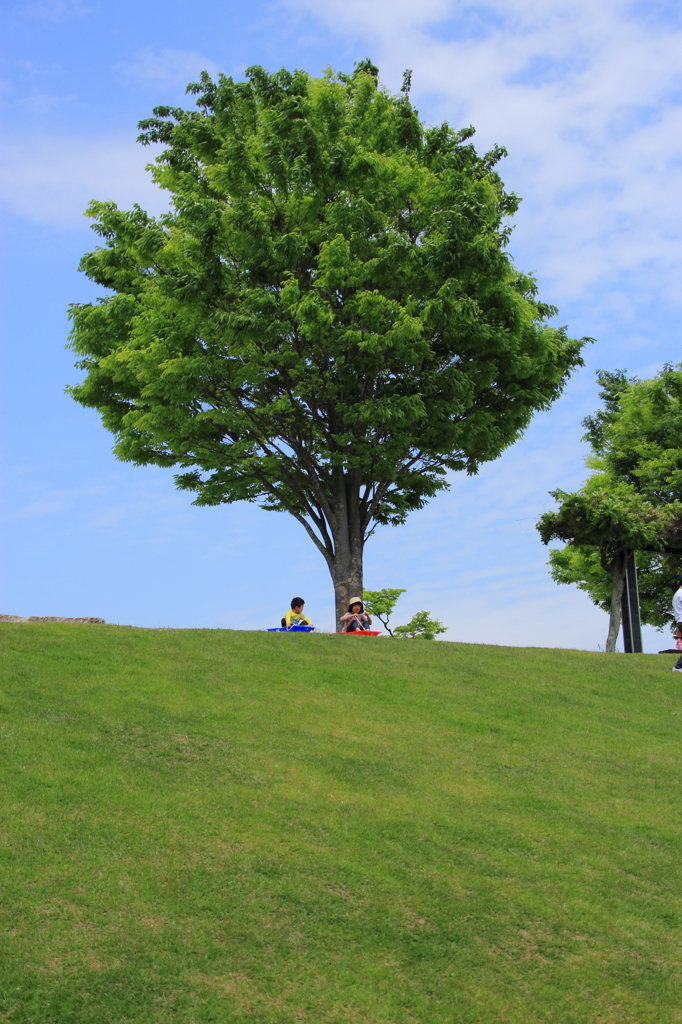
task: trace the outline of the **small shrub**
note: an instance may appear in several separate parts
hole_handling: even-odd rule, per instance
[[[416,613],[408,624],[396,628],[393,635],[397,638],[420,638],[432,640],[439,634],[443,633],[448,629],[440,622],[430,618],[430,613],[427,611],[421,611]]]

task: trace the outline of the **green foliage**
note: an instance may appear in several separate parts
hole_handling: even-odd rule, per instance
[[[682,502],[659,508],[630,488],[613,486],[606,474],[595,474],[580,491],[570,494],[560,490],[549,492],[559,504],[559,510],[543,513],[536,526],[545,545],[555,539],[573,542],[580,546],[594,546],[599,550],[602,565],[606,570],[615,557],[625,551],[648,550],[663,550],[668,530],[682,518]]]
[[[622,411],[622,397],[638,379],[628,378],[623,370],[609,371],[599,370],[596,374],[597,380],[600,386],[599,396],[602,401],[603,407],[583,420],[583,425],[587,431],[582,440],[587,440],[596,455],[603,455],[607,443],[606,438],[610,429]]]
[[[682,368],[667,366],[654,379],[642,381],[618,371],[597,373],[603,407],[583,421],[593,453],[587,464],[596,471],[581,490],[572,496],[558,490],[552,494],[560,504],[560,510],[542,515],[537,527],[545,544],[554,538],[569,541],[565,549],[550,553],[551,575],[558,583],[572,583],[588,593],[595,604],[608,610],[612,585],[608,566],[627,551],[638,551],[637,560],[642,622],[660,627],[673,622],[669,601],[679,572],[682,549]]]
[[[447,628],[443,624],[436,620],[431,619],[429,611],[420,611],[415,614],[408,624],[396,627],[393,634],[396,638],[420,638],[430,640],[435,639],[436,635],[446,632]]]
[[[369,614],[377,618],[392,637],[394,632],[389,628],[388,624],[390,617],[401,594],[405,593],[405,589],[395,589],[385,588],[380,591],[375,591],[363,590],[363,600],[365,609]]]
[[[682,367],[668,367],[652,379],[640,381],[633,378],[619,396],[619,409],[604,432],[599,453],[608,472],[615,478],[626,482],[637,491],[656,503],[665,505],[682,501]]]
[[[677,576],[679,572],[679,558],[665,554],[639,551],[636,556],[641,617],[642,623],[662,629],[666,624],[674,625],[671,609],[671,595],[677,584]],[[611,575],[602,567],[599,549],[595,547],[581,547],[569,542],[563,549],[550,550],[550,574],[557,584],[573,584],[588,594],[593,603],[606,612],[610,610],[612,587]]]
[[[154,220],[137,206],[125,213],[109,202],[94,202],[88,210],[103,244],[82,259],[81,270],[108,293],[99,301],[71,306],[72,344],[86,377],[69,391],[80,404],[97,409],[116,438],[114,451],[123,461],[181,467],[177,486],[196,492],[198,505],[245,500],[293,514],[301,521],[332,569],[346,551],[361,559],[362,545],[377,523],[398,524],[447,484],[447,471],[475,472],[519,437],[532,415],[558,397],[571,370],[581,364],[581,344],[547,322],[557,311],[537,299],[534,280],[516,270],[505,249],[519,198],[506,192],[495,168],[504,152],[499,146],[481,157],[469,141],[474,130],[424,126],[409,99],[409,76],[395,97],[377,85],[377,68],[363,60],[352,74],[313,79],[302,71],[269,74],[259,67],[248,69],[246,82],[206,75],[191,87],[198,110],[160,107],[142,124],[141,142],[167,145],[151,170],[156,183],[170,194],[171,212]]]
[[[363,590],[363,599],[366,609],[371,615],[376,616],[392,637],[434,639],[436,635],[446,632],[447,628],[436,620],[431,620],[429,612],[423,611],[416,613],[408,624],[399,626],[392,630],[388,626],[389,619],[401,594],[405,593],[405,589],[384,589],[380,591],[371,591]]]
[[[598,375],[604,408],[583,421],[587,431],[584,439],[589,441],[595,455],[589,462],[621,485],[625,485],[659,505],[682,501],[682,365],[677,367],[667,366],[652,379],[643,381],[626,377],[622,370],[611,373],[600,371]]]
[[[558,584],[571,584],[588,593],[593,603],[607,612],[610,607],[612,584],[611,574],[602,566],[599,549],[595,547],[581,546],[568,542],[563,549],[551,549],[549,561],[551,578]]]
[[[666,657],[604,658],[595,653],[447,643],[403,644],[320,635],[249,633],[227,630],[147,630],[110,626],[2,625],[0,760],[3,947],[0,959],[0,1019],[9,1024],[497,1024],[674,1024],[679,1018],[682,789],[679,785],[680,693]]]

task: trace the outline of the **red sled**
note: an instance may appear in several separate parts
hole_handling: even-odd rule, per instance
[[[335,635],[345,635],[378,636],[381,634],[381,631],[361,630],[356,630],[351,632],[345,633],[338,633]]]

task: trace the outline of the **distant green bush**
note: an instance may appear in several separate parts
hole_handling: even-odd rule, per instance
[[[396,628],[393,635],[398,638],[420,638],[432,640],[439,634],[446,632],[447,628],[440,622],[430,618],[430,613],[427,611],[421,611],[416,613],[408,624]]]

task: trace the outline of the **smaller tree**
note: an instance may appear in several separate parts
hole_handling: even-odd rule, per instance
[[[389,619],[401,594],[406,591],[403,589],[395,589],[385,588],[379,591],[375,591],[363,590],[363,600],[365,607],[369,614],[377,617],[392,638],[394,634],[388,624]]]
[[[436,635],[446,632],[447,628],[441,622],[431,619],[429,611],[421,611],[416,613],[408,624],[397,627],[392,635],[398,638],[420,638],[430,640],[434,640]]]
[[[598,552],[601,566],[611,579],[611,595],[609,605],[609,626],[606,643],[606,652],[614,652],[621,621],[621,607],[625,570],[629,556],[634,551],[664,551],[672,536],[677,535],[682,517],[682,504],[676,503],[657,507],[627,485],[619,484],[604,473],[592,477],[580,491],[571,494],[558,490],[550,493],[559,503],[558,511],[546,513],[539,518],[537,528],[545,545],[554,539],[570,542],[580,548],[592,548]]]
[[[363,590],[363,600],[366,610],[380,621],[391,637],[402,638],[412,638],[435,639],[436,635],[446,632],[447,628],[437,620],[431,620],[429,611],[421,611],[416,613],[408,624],[396,627],[393,631],[388,625],[389,619],[401,594],[405,593],[405,589],[397,589],[385,588],[379,591],[373,591]]]
[[[614,650],[620,622],[624,572],[631,553],[637,551],[641,620],[660,628],[672,618],[669,605],[670,590],[678,575],[682,544],[682,365],[667,365],[651,380],[628,378],[623,370],[597,372],[602,408],[582,421],[593,454],[585,462],[595,473],[578,493],[569,495],[562,491],[551,492],[560,503],[559,511],[542,516],[537,526],[545,543],[552,539],[568,540],[565,549],[550,552],[550,573],[557,583],[573,583],[588,593],[595,604],[611,612],[606,651]]]

